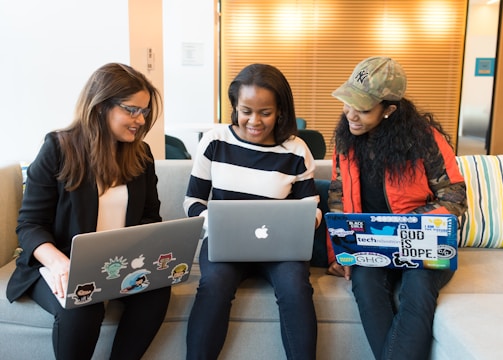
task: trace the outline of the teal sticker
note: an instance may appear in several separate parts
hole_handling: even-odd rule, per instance
[[[351,266],[356,264],[356,257],[351,254],[344,252],[336,255],[336,259],[339,264],[343,266]]]

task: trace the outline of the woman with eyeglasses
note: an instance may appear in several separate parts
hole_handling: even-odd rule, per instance
[[[160,94],[145,76],[127,65],[109,63],[94,72],[83,89],[78,100],[73,122],[66,128],[47,135],[38,155],[28,169],[25,192],[18,220],[17,232],[21,249],[16,268],[8,284],[7,297],[12,302],[26,294],[54,316],[53,337],[54,352],[57,359],[91,359],[97,342],[105,311],[103,302],[68,310],[63,309],[56,297],[64,297],[73,289],[67,289],[70,247],[73,236],[77,234],[118,228],[161,221],[154,161],[150,148],[143,140],[160,113],[161,103]],[[167,287],[120,298],[124,306],[109,359],[140,359],[155,336],[164,318],[172,289]],[[50,288],[40,275],[39,269],[42,265],[49,269],[54,281],[54,288]]]

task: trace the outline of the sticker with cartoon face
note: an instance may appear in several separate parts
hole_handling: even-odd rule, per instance
[[[180,263],[173,268],[169,277],[173,280],[172,283],[173,285],[182,281],[183,277],[189,274],[189,266],[185,263]]]
[[[151,272],[145,269],[140,269],[142,270],[137,270],[125,276],[124,280],[122,281],[121,288],[120,292],[123,294],[128,293],[133,294],[142,291],[148,287],[150,283],[147,277]]]
[[[102,291],[101,289],[96,287],[95,281],[90,283],[78,284],[75,289],[73,294],[68,294],[74,301],[75,305],[82,305],[92,301],[92,295],[96,292]]]
[[[154,265],[158,265],[157,270],[164,270],[168,268],[169,267],[168,264],[177,259],[173,256],[172,252],[166,254],[162,254],[158,257],[157,261],[153,262]]]

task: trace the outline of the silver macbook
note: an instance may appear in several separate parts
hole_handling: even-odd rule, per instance
[[[76,235],[73,239],[70,260],[69,280],[67,293],[65,298],[57,297],[63,307],[68,309],[164,287],[178,284],[187,280],[191,269],[204,220],[200,217],[194,217],[122,228],[118,229]],[[39,270],[50,286],[53,280],[47,268],[43,267]]]
[[[269,261],[309,261],[312,256],[317,203],[313,200],[213,200],[208,202],[208,255],[210,261],[240,262]]]

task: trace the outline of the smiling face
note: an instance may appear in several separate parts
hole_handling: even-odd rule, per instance
[[[123,142],[132,142],[134,141],[139,128],[145,124],[145,120],[142,113],[135,117],[132,117],[130,112],[118,105],[116,105],[108,112],[108,123],[111,131],[116,141]],[[134,94],[128,99],[123,101],[121,104],[126,106],[144,108],[142,109],[148,108],[150,101],[150,95],[145,89]]]
[[[274,129],[278,115],[280,115],[277,108],[276,98],[273,92],[267,89],[253,85],[243,85],[240,89],[236,108],[238,119],[238,126],[233,126],[236,133],[243,140],[253,143],[263,145],[275,145]]]
[[[343,111],[348,121],[350,132],[354,135],[358,136],[372,131],[384,120],[385,116],[388,116],[396,110],[396,105],[391,105],[385,108],[380,104],[376,105],[372,109],[365,111],[358,111],[344,102]]]

